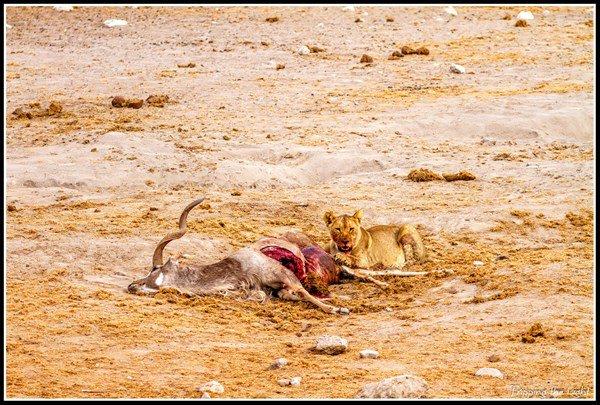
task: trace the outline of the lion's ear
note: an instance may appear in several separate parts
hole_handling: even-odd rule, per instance
[[[354,213],[353,216],[360,224],[360,222],[363,216],[363,212],[362,209],[360,209]]]
[[[328,211],[324,214],[323,218],[326,224],[329,225],[334,222],[335,217],[334,213],[332,211]]]

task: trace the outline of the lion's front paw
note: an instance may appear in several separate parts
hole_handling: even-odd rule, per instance
[[[346,255],[338,252],[333,257],[334,261],[338,264],[340,265],[344,265],[350,267],[352,267],[353,263],[351,259]]]

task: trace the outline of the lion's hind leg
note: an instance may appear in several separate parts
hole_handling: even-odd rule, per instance
[[[397,236],[397,241],[404,251],[406,263],[414,259],[417,262],[422,262],[427,259],[424,245],[420,236],[416,229],[411,224],[405,224],[400,227]]]

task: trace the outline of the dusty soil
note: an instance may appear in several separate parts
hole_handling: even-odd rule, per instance
[[[8,7],[7,12],[7,152],[6,392],[9,397],[199,397],[196,387],[215,379],[226,387],[221,397],[353,397],[364,384],[407,373],[422,377],[429,383],[428,397],[493,397],[530,396],[593,397],[594,268],[593,44],[595,15],[590,7],[531,7],[536,18],[526,27],[515,27],[515,17],[522,7],[457,7],[458,17],[447,16],[442,7],[362,7],[346,12],[339,7],[249,8],[76,8],[68,13],[47,7]],[[393,279],[390,291],[354,281],[332,287],[335,302],[351,308],[350,316],[328,316],[306,304],[271,300],[263,304],[222,298],[186,298],[167,291],[153,298],[126,294],[127,283],[148,273],[155,244],[175,226],[180,210],[197,196],[207,196],[206,204],[190,214],[188,235],[168,247],[166,254],[190,261],[211,262],[263,236],[299,228],[324,244],[328,237],[321,215],[330,208],[339,213],[365,209],[365,225],[413,222],[422,232],[432,260],[411,270],[454,270],[453,275]],[[317,337],[328,332],[349,340],[349,351],[338,356],[322,356],[309,351]],[[405,177],[419,167],[438,173],[470,172],[476,180],[413,182]],[[139,109],[111,107],[113,97],[145,100],[152,95],[168,96],[165,102],[145,103]],[[429,54],[386,59],[404,46],[428,48]],[[476,369],[489,366],[503,371],[505,379],[474,377]],[[277,378],[302,376],[299,387],[279,387]],[[24,111],[36,102],[46,114],[11,115],[19,107]],[[110,17],[128,20],[128,26],[108,28],[101,23]],[[379,359],[358,359],[360,349],[378,349]],[[277,357],[287,357],[288,367],[267,370]],[[298,55],[301,45],[322,48],[321,52]],[[466,74],[449,73],[451,62],[465,66]],[[537,322],[544,334],[523,339]],[[362,54],[373,56],[373,63],[360,64]],[[53,101],[63,109],[47,109]]]

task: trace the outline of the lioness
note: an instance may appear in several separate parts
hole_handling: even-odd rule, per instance
[[[366,269],[375,267],[394,268],[401,268],[408,262],[413,260],[422,261],[426,258],[424,246],[420,236],[414,227],[408,224],[402,225],[379,225],[366,229],[361,226],[361,220],[363,216],[362,210],[358,210],[351,216],[347,215],[335,216],[333,212],[329,211],[324,214],[324,220],[330,230],[331,240],[328,251],[337,263],[353,268],[361,268]]]

